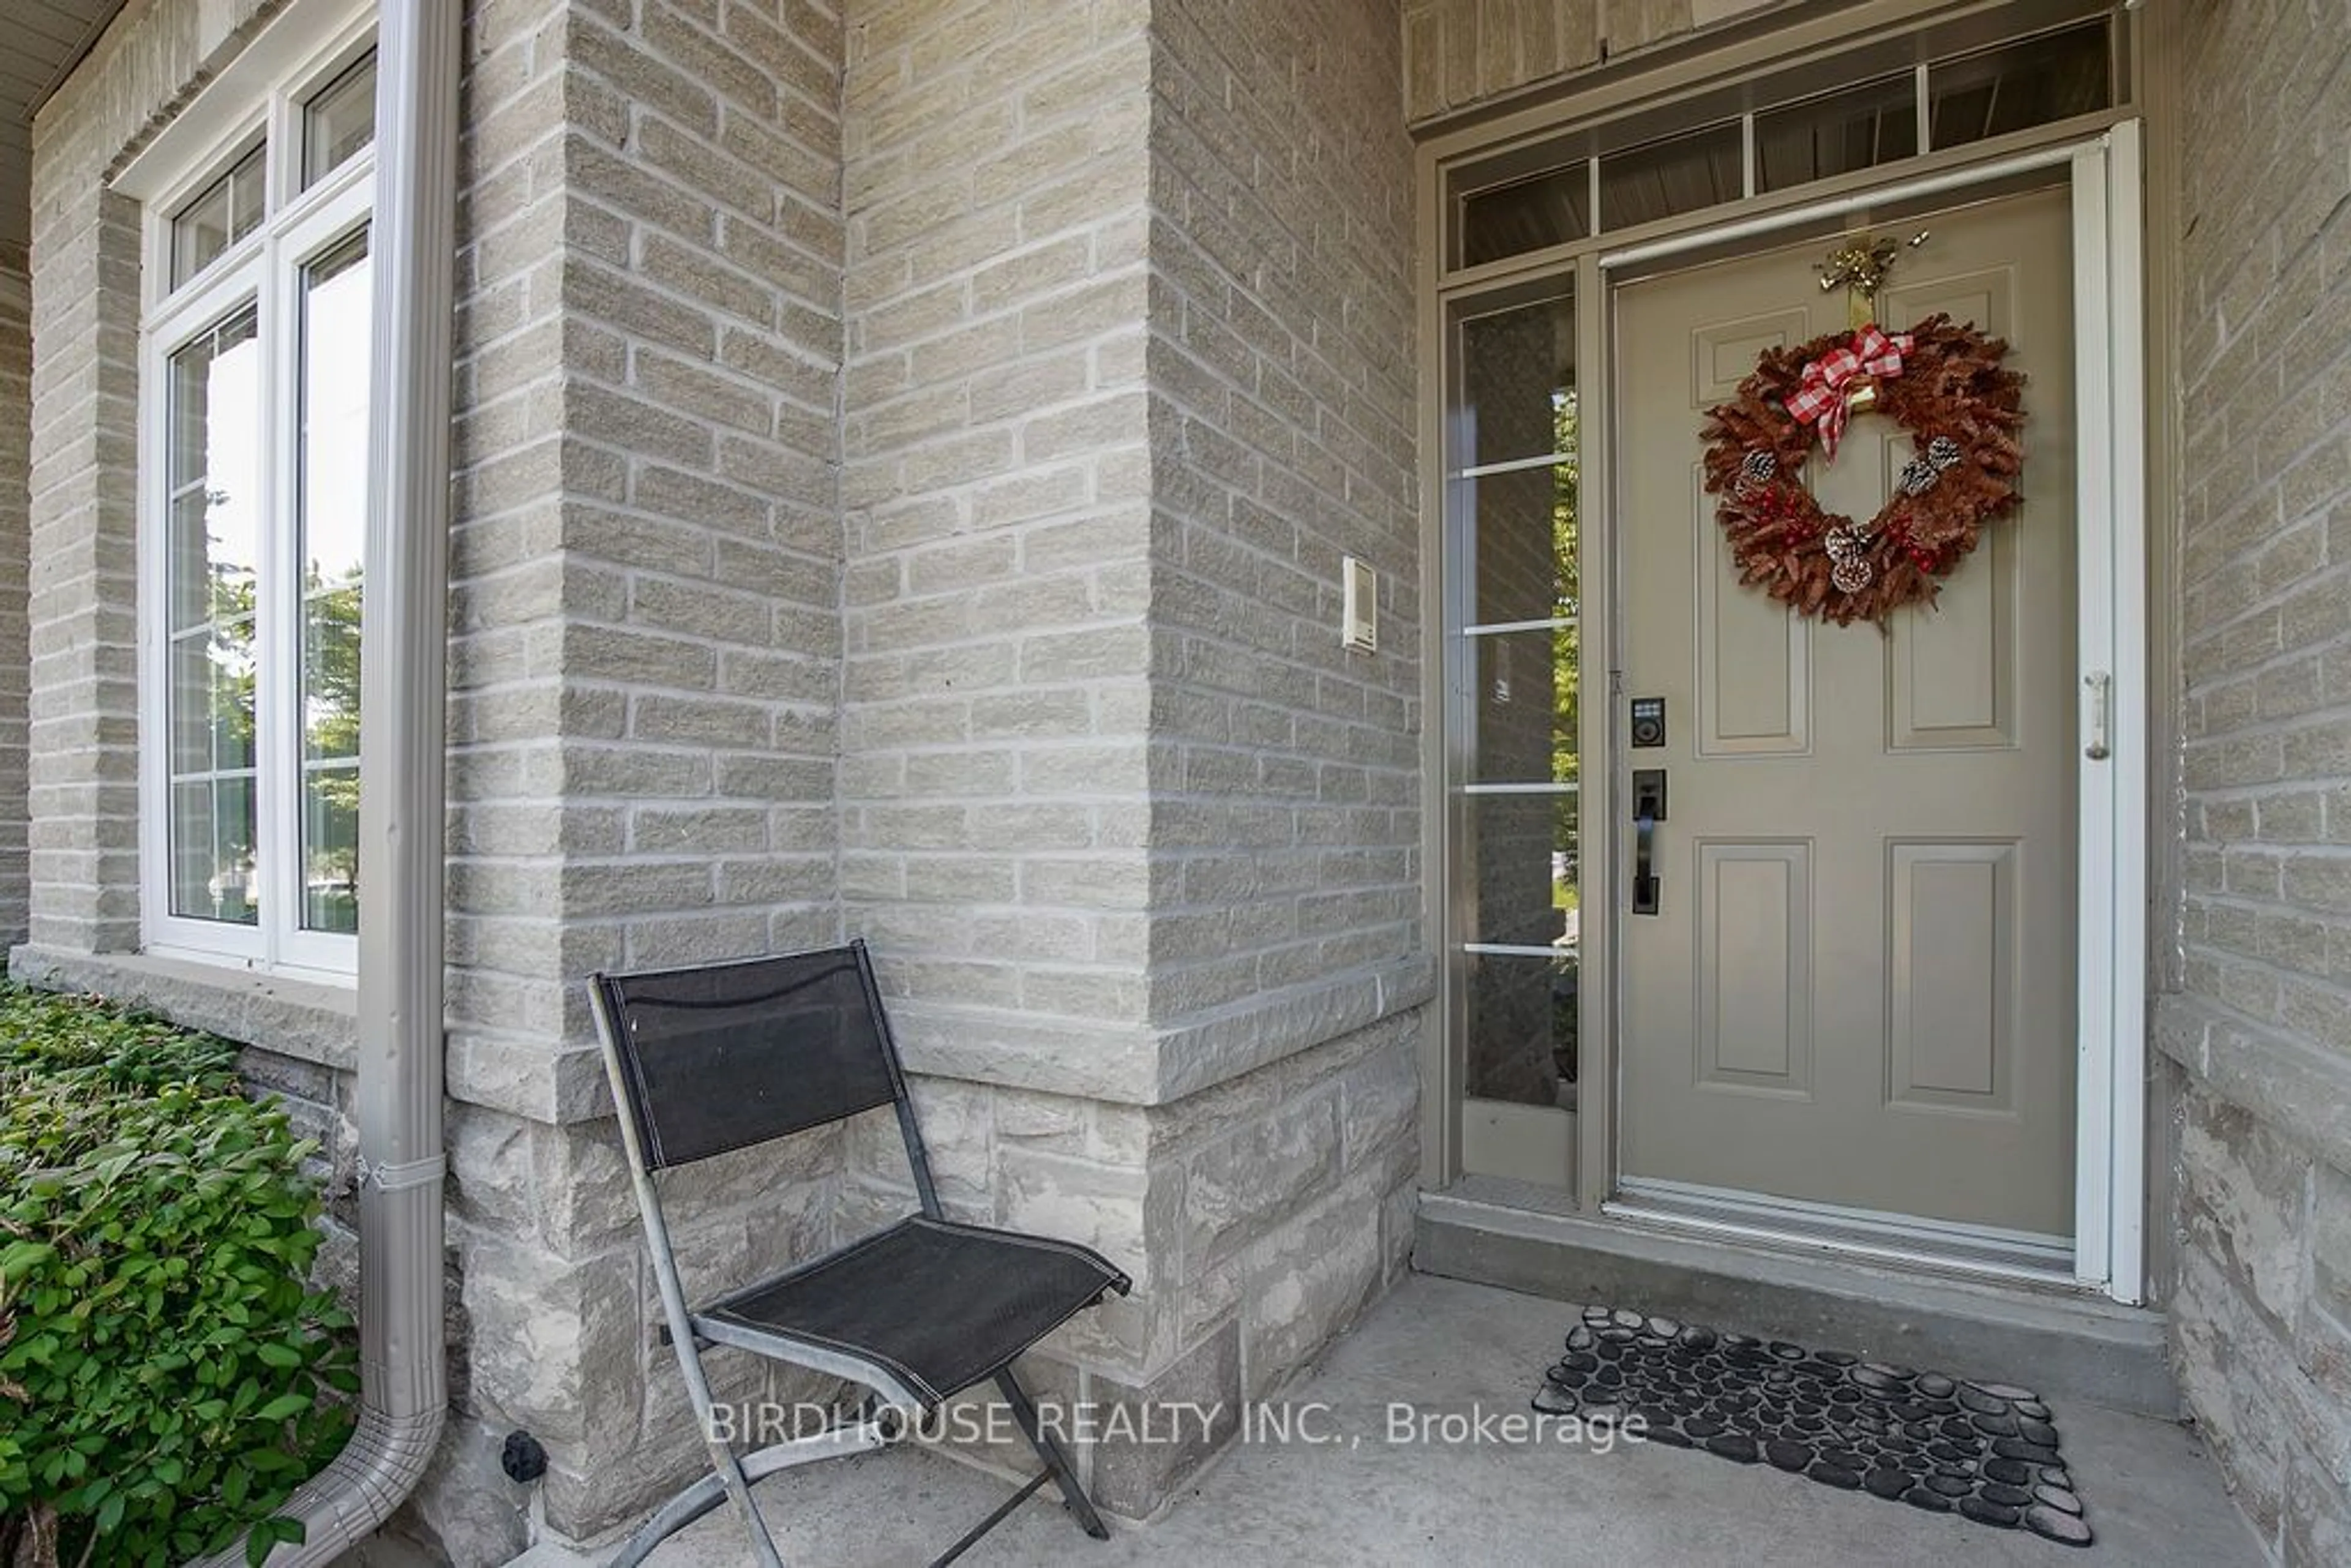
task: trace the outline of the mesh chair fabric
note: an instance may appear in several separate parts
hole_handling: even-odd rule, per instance
[[[868,994],[860,950],[852,946],[716,966],[601,977],[600,991],[650,1169],[684,1164],[823,1124],[893,1101],[894,1081],[880,1019]]]
[[[915,1216],[798,1270],[733,1293],[697,1315],[697,1320],[713,1320],[864,1357],[884,1367],[930,1406],[987,1377],[1109,1290],[1126,1293],[1128,1278],[1091,1249],[1071,1243]]]

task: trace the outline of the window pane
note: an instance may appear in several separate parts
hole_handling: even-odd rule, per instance
[[[258,908],[254,851],[256,823],[252,779],[248,775],[176,783],[172,787],[172,909],[174,915],[246,925],[257,924]]]
[[[1578,627],[1570,624],[1546,629],[1479,635],[1469,639],[1475,684],[1470,694],[1476,728],[1469,779],[1476,783],[1523,785],[1548,784],[1573,785],[1578,781],[1576,748],[1580,707]]]
[[[1590,185],[1588,163],[1580,161],[1562,169],[1468,196],[1462,204],[1461,223],[1463,253],[1460,265],[1472,266],[1581,238],[1590,233]]]
[[[305,269],[301,390],[299,546],[300,581],[303,925],[308,930],[356,931],[356,852],[362,572],[367,507],[368,399],[371,358],[369,236],[364,229],[338,243]]]
[[[1468,318],[1459,329],[1459,384],[1455,449],[1449,461],[1460,468],[1556,454],[1560,400],[1574,378],[1575,325],[1572,301],[1564,296]]]
[[[1601,215],[1603,230],[1614,231],[1742,198],[1744,147],[1739,121],[1731,121],[1604,156],[1601,162]]]
[[[247,620],[175,637],[171,641],[171,770],[174,778],[225,771],[249,772],[254,765],[255,664],[252,620]]]
[[[252,615],[259,555],[261,452],[259,435],[261,361],[254,308],[248,306],[179,350],[171,360],[169,413],[172,441],[165,478],[171,497],[170,631],[176,633],[210,622]]]
[[[305,106],[303,120],[303,186],[305,190],[371,142],[374,131],[375,57],[371,54],[319,91]]]
[[[354,935],[359,928],[356,890],[359,773],[355,766],[305,768],[303,783],[302,823],[304,884],[302,925],[308,930]]]
[[[265,213],[265,148],[257,146],[184,207],[173,220],[172,240],[172,280],[175,287],[190,278],[235,243],[257,227]]]
[[[1485,627],[1573,617],[1581,612],[1576,574],[1578,464],[1572,454],[1541,466],[1483,474],[1462,483],[1467,500],[1463,514],[1473,528],[1474,581],[1467,612],[1469,623]],[[1559,408],[1564,440],[1573,441],[1573,398],[1563,394]]]
[[[1573,1103],[1577,1068],[1577,999],[1580,967],[1573,946],[1563,946],[1557,958],[1479,954],[1468,955],[1466,1089],[1470,1097],[1544,1105]]]
[[[2102,20],[1938,64],[1929,72],[1930,141],[1936,150],[1951,147],[2101,110],[2112,102],[2111,62],[2107,25]]]
[[[1758,114],[1755,131],[1758,191],[1777,190],[1914,155],[1917,151],[1915,78],[1906,73]]]
[[[255,309],[248,305],[179,350],[169,361],[167,420],[170,433],[165,477],[171,499],[165,570],[169,678],[166,703],[172,807],[170,830],[171,906],[175,915],[254,924],[254,744],[256,705],[256,622],[260,518],[260,357]]]
[[[1573,1082],[1580,938],[1577,796],[1562,793],[1473,796],[1468,801],[1468,830],[1463,862],[1472,869],[1473,923],[1465,942],[1547,951],[1549,957],[1520,954],[1469,954],[1467,1088],[1471,1096],[1546,1104],[1563,1103],[1559,1085]]]
[[[1566,917],[1575,908],[1580,795],[1573,791],[1473,794],[1467,796],[1468,862],[1476,867],[1474,929],[1462,939],[1474,943],[1550,948],[1573,936],[1576,924]],[[1535,744],[1548,738],[1548,726],[1536,729]]]

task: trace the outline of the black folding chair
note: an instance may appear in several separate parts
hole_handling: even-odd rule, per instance
[[[945,1219],[863,942],[838,948],[682,969],[591,977],[596,1019],[672,1342],[708,1448],[713,1471],[663,1505],[611,1559],[611,1568],[638,1564],[663,1539],[730,1499],[741,1513],[761,1568],[781,1568],[776,1546],[747,1492],[750,1481],[816,1459],[879,1448],[956,1394],[992,1377],[1045,1469],[935,1561],[950,1563],[1050,1479],[1089,1536],[1109,1533],[1009,1364],[1055,1328],[1131,1281],[1083,1246]],[[815,1260],[735,1290],[696,1309],[686,1304],[654,1173],[842,1120],[882,1105],[893,1105],[920,1203],[919,1212]],[[857,1418],[739,1457],[716,1421],[701,1352],[711,1344],[732,1346],[857,1382],[872,1392]]]

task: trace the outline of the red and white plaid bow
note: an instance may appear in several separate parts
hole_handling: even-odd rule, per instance
[[[1873,323],[1856,331],[1849,342],[1804,365],[1799,390],[1785,401],[1786,409],[1802,423],[1817,423],[1825,461],[1833,462],[1848,418],[1845,386],[1858,376],[1894,377],[1902,374],[1903,358],[1914,345],[1910,333],[1888,334]]]

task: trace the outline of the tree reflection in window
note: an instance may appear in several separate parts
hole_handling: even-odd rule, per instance
[[[170,361],[169,558],[168,561],[170,901],[174,915],[245,925],[257,922],[256,759],[256,590],[260,549],[260,355],[257,308],[248,303],[182,348]]]

